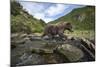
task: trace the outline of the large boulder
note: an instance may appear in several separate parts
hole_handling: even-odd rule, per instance
[[[84,55],[84,54],[82,50],[76,47],[69,44],[64,44],[60,47],[58,47],[57,52],[58,50],[60,54],[63,54],[67,59],[68,57],[68,59],[70,62],[75,61],[77,61],[81,59]]]

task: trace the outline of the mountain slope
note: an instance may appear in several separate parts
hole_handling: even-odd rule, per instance
[[[12,33],[21,32],[28,33],[32,33],[39,32],[37,33],[42,32],[43,29],[46,24],[43,20],[39,19],[41,20],[36,19],[26,11],[22,9],[24,8],[17,2],[13,1],[12,3],[11,1],[11,31]]]
[[[67,21],[71,22],[74,26],[75,29],[78,30],[94,30],[95,24],[95,7],[93,6],[85,6],[87,7],[78,8],[73,10],[68,14],[62,17],[57,19],[57,20],[50,22],[50,24],[53,24],[63,22],[67,22]]]

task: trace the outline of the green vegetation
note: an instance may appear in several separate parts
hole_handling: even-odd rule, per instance
[[[50,22],[52,24],[53,22],[53,24],[61,22],[67,22],[67,21],[72,23],[74,25],[74,29],[77,30],[94,30],[95,28],[95,7],[93,6],[86,6],[86,7],[74,9],[73,11],[66,15],[54,21]]]
[[[75,9],[68,14],[56,20],[49,23],[50,24],[56,24],[64,22],[68,22],[72,23],[74,30],[74,31],[75,32],[71,33],[67,31],[66,34],[67,35],[75,36],[78,37],[82,37],[89,38],[90,39],[95,37],[95,7],[93,6],[85,6],[87,7],[79,8]]]
[[[40,19],[41,20],[36,19],[26,11],[22,9],[24,8],[17,2],[13,1],[12,3],[11,1],[11,32],[13,33],[17,33],[15,32],[19,33],[17,32],[30,33],[36,33],[34,32],[41,33],[42,32],[45,25],[46,25],[44,21]]]
[[[74,37],[78,37],[82,38],[83,37],[89,39],[95,39],[95,32],[92,30],[86,30],[82,31],[78,30],[75,30],[73,33],[66,31],[66,34],[65,35]]]

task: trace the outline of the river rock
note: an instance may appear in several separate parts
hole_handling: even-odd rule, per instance
[[[93,50],[95,49],[95,45],[87,39],[83,38],[81,38],[82,45],[83,43],[84,45],[85,46],[90,49],[94,49]]]
[[[59,63],[75,62],[84,61],[90,61],[92,58],[94,61],[94,55],[95,54],[91,53],[90,49],[94,48],[93,47],[92,45],[94,44],[92,43],[88,40],[84,38],[84,39],[76,37],[69,37],[67,40],[63,41],[58,39],[60,38],[56,38],[54,39],[55,41],[47,39],[40,38],[42,37],[40,36],[36,36],[31,34],[29,35],[25,35],[27,34],[20,35],[16,34],[16,35],[11,36],[13,37],[11,43],[11,48],[14,48],[11,51],[12,55],[11,53],[11,64],[17,66],[15,65],[19,66],[24,65],[29,65],[44,64]]]
[[[62,46],[58,47],[57,51],[58,49],[58,53],[59,52],[65,56],[65,57],[69,59],[69,61],[77,61],[83,57],[84,55],[82,51],[83,50],[81,50],[78,48],[69,44],[63,44]]]
[[[45,61],[44,60],[40,55],[36,54],[32,54],[24,53],[23,55],[19,57],[20,62],[15,65],[17,66],[26,65],[39,64],[43,64]]]

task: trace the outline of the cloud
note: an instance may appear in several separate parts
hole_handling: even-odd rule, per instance
[[[33,15],[35,16],[34,17],[39,19],[43,19],[45,15],[42,13],[37,13]]]
[[[44,20],[45,22],[49,22],[52,21],[68,13],[73,9],[81,6],[76,6],[76,5],[69,5],[69,4],[55,4],[55,3],[38,3],[38,2],[30,2],[29,0],[28,2],[19,1],[19,2],[23,6],[23,9],[24,9],[29,12],[29,14],[33,15],[35,18]],[[82,7],[82,6],[81,7]]]
[[[55,19],[53,18],[49,18],[44,16],[46,15],[43,13],[37,13],[33,15],[35,16],[34,17],[38,19],[43,19],[46,23],[51,21]]]
[[[33,14],[31,13],[35,13],[43,11],[45,8],[44,9],[44,4],[40,3],[32,2],[25,2],[21,1],[20,3],[23,7],[23,9],[26,9],[29,13]]]
[[[55,19],[53,18],[47,18],[45,17],[43,18],[46,23],[50,22],[51,21]]]
[[[63,4],[56,4],[54,5],[49,7],[45,12],[48,16],[53,16],[57,15],[61,13],[67,8],[69,7]]]

